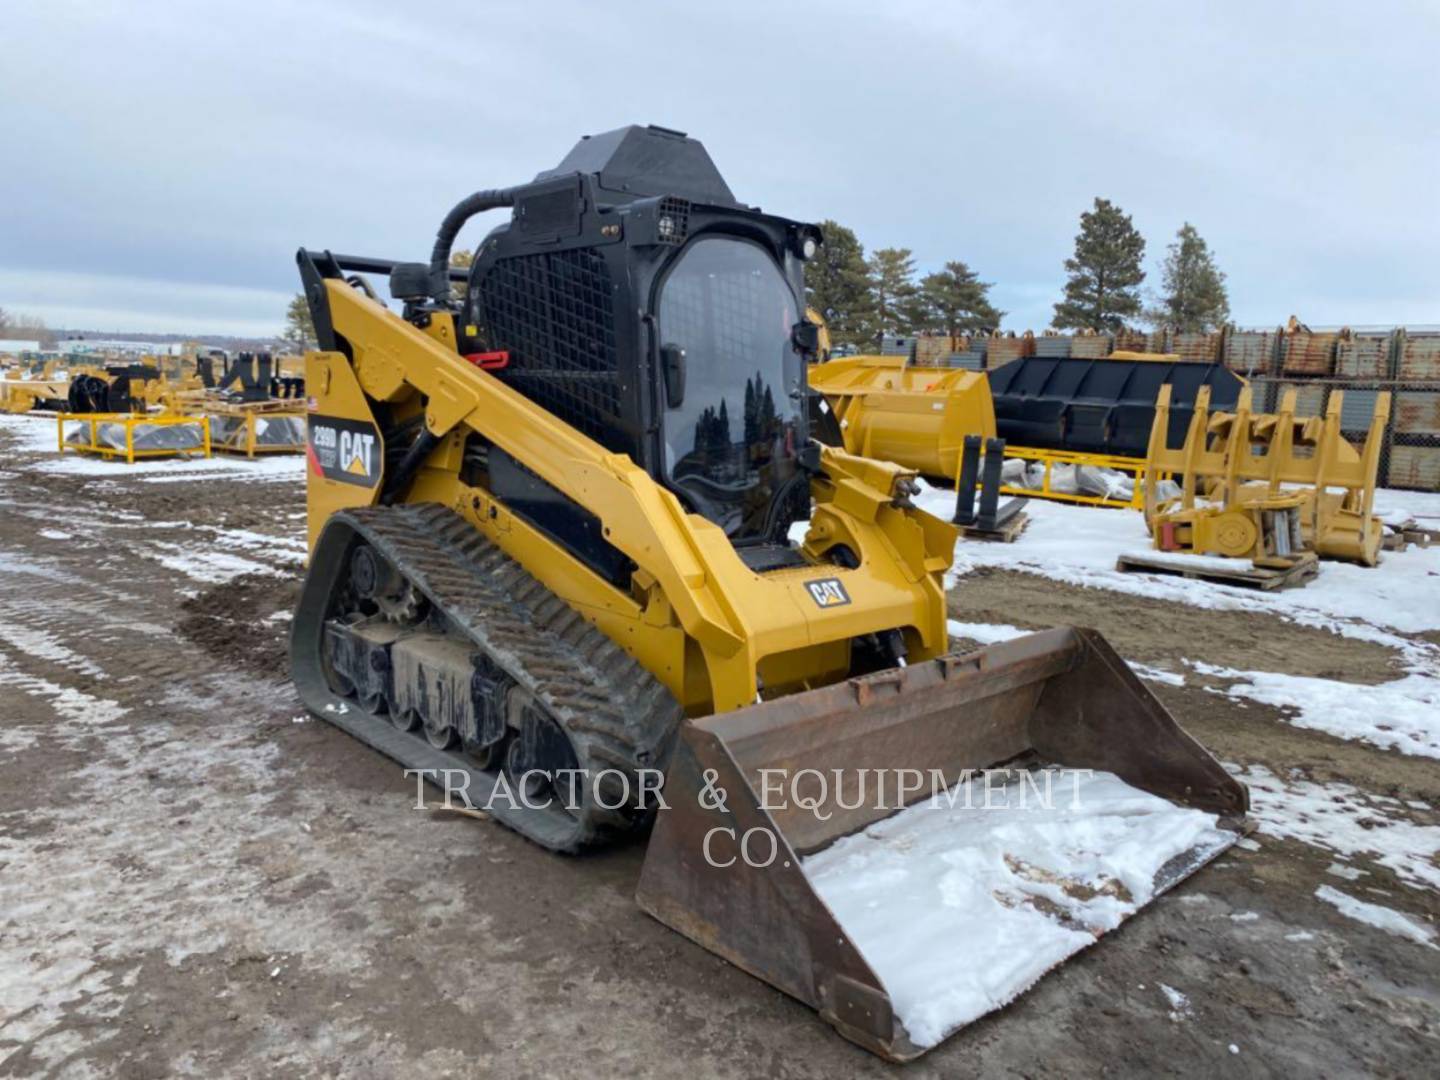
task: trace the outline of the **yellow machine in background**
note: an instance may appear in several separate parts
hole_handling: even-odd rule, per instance
[[[1231,507],[1194,507],[1159,513],[1152,523],[1152,533],[1156,550],[1249,559],[1255,566],[1268,569],[1284,569],[1316,556],[1306,545],[1301,524],[1302,510],[1306,501],[1302,494],[1273,496]]]
[[[1372,513],[1381,445],[1390,407],[1389,392],[1378,393],[1367,437],[1359,451],[1343,438],[1340,428],[1343,391],[1333,389],[1324,417],[1296,417],[1296,390],[1285,390],[1277,414],[1253,413],[1251,388],[1243,388],[1235,412],[1210,412],[1208,388],[1201,388],[1183,447],[1172,449],[1166,445],[1171,389],[1165,385],[1160,392],[1146,463],[1145,514],[1157,547],[1176,537],[1173,525],[1185,522],[1188,537],[1206,536],[1211,547],[1194,547],[1198,551],[1245,546],[1239,537],[1249,535],[1239,523],[1264,513],[1294,508],[1298,514],[1303,545],[1321,556],[1377,565],[1383,534],[1382,523]],[[1159,477],[1169,474],[1181,485],[1179,500],[1163,500],[1158,492]],[[1197,505],[1197,497],[1219,502],[1214,506]],[[1228,534],[1230,544],[1215,538]]]
[[[305,452],[304,378],[299,358],[242,352],[233,359],[223,354],[216,356],[196,356],[196,375],[188,381],[185,390],[166,396],[167,409],[177,414],[207,419],[214,451],[253,458],[273,454],[297,454]],[[224,362],[224,371],[216,372],[215,363]]]
[[[995,417],[985,374],[956,368],[918,367],[897,356],[858,356],[810,366],[810,385],[824,395],[843,436],[845,449],[860,456],[891,461],[927,476],[955,478],[965,435],[995,436]]]
[[[821,393],[838,427],[838,439],[850,453],[892,461],[941,483],[955,484],[964,437],[973,434],[989,441],[998,431],[988,374],[959,368],[917,365],[900,356],[866,355],[829,360],[809,367],[810,385]],[[1141,508],[1143,459],[1110,454],[1006,444],[1004,457],[1012,463],[1000,491],[1006,495],[1043,498],[1085,505]],[[1116,355],[1119,360],[1172,361],[1172,355],[1127,353]]]
[[[24,414],[40,408],[63,409],[69,393],[70,380],[68,375],[59,376],[50,371],[38,378],[24,378],[19,371],[9,371],[0,382],[0,411],[15,414]]]

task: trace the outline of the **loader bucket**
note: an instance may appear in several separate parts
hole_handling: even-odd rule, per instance
[[[889,1060],[907,1061],[1027,989],[1039,977],[1230,846],[1245,827],[1248,791],[1183,730],[1096,632],[1069,628],[1046,631],[967,654],[956,654],[683,724],[638,890],[643,909],[698,943],[816,1009],[846,1037]],[[1006,763],[1017,767],[1005,772],[974,774]]]

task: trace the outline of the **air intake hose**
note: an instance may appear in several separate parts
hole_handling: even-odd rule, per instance
[[[471,217],[488,210],[514,205],[514,189],[492,189],[476,192],[455,205],[443,219],[438,229],[430,265],[430,296],[439,303],[450,301],[449,264],[453,243],[460,230]]]

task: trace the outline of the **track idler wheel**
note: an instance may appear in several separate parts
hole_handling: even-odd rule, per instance
[[[584,778],[578,776],[579,761],[569,738],[559,725],[531,705],[522,707],[522,719],[518,731],[511,733],[505,755],[504,770],[517,793],[523,789],[526,799],[543,801],[548,794],[573,814],[582,805]]]
[[[416,623],[422,614],[423,598],[417,589],[386,559],[368,545],[362,544],[356,548],[351,557],[351,584],[358,598],[371,602],[388,621],[404,624]]]

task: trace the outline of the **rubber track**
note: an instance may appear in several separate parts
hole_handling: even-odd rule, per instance
[[[391,560],[448,619],[518,685],[526,690],[569,735],[580,765],[594,775],[607,768],[619,769],[634,777],[636,768],[663,766],[683,714],[672,694],[621,648],[457,514],[440,504],[408,504],[399,506],[362,508],[336,514],[327,529],[346,525]],[[549,849],[574,850],[634,829],[632,819],[594,804],[588,789],[585,804],[568,837],[556,832],[553,812],[544,827],[524,809],[493,815]],[[424,768],[437,753],[420,734],[410,734],[381,748],[393,756],[406,739],[415,744],[415,753],[404,753],[404,764]],[[365,715],[400,735],[385,716]],[[335,721],[335,713],[312,707],[321,717]]]

